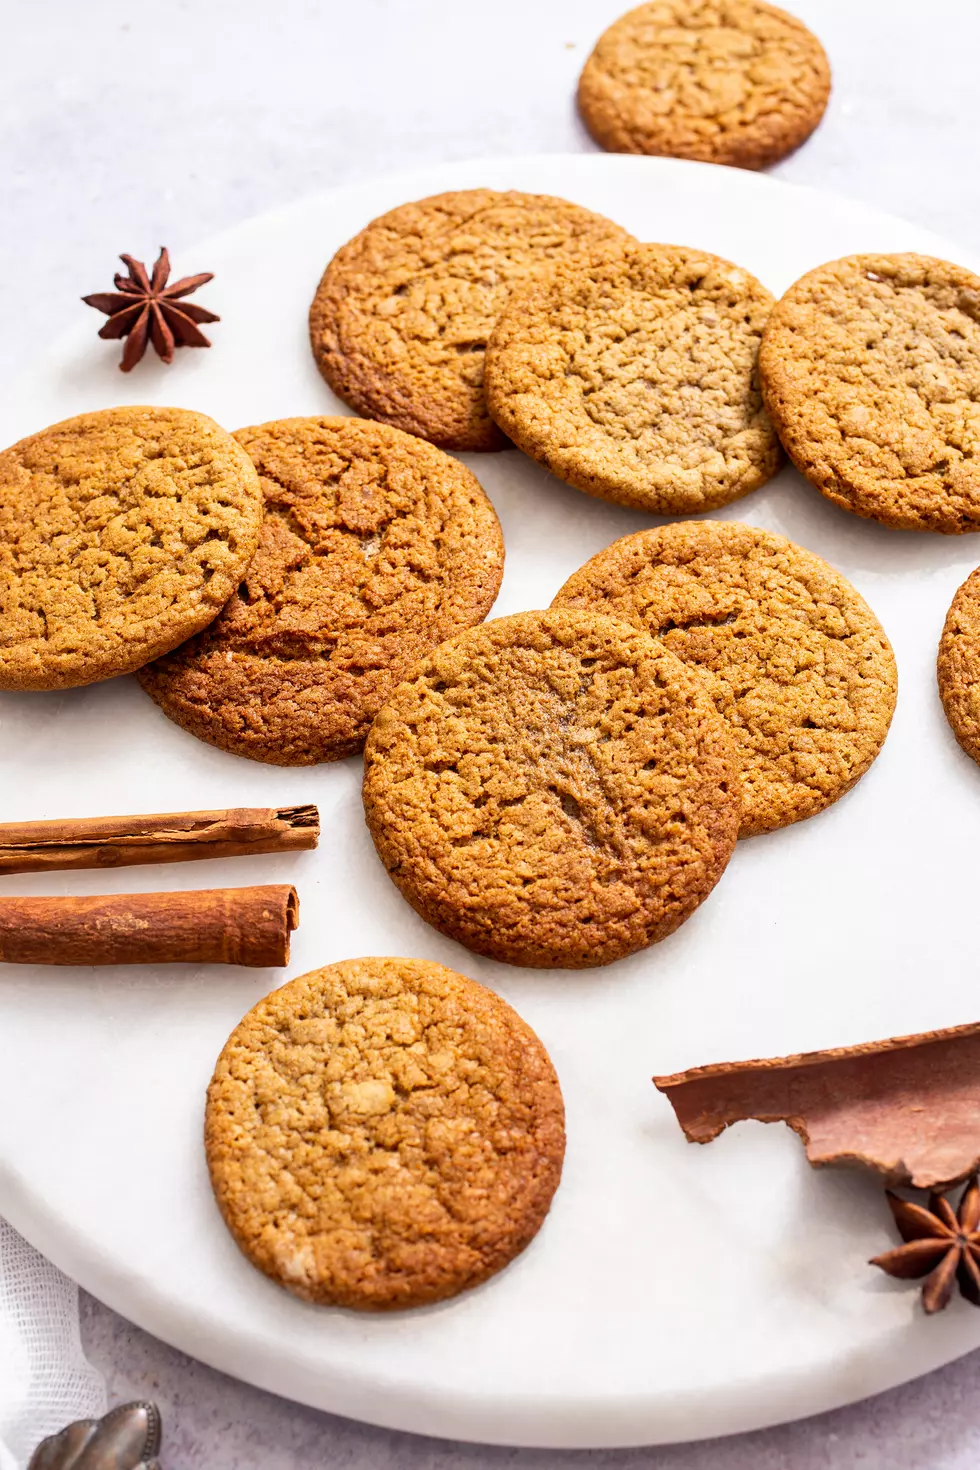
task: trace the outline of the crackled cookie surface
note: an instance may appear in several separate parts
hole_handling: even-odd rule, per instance
[[[486,617],[500,586],[504,547],[496,515],[474,476],[464,466],[427,443],[386,426],[353,418],[296,418],[241,430],[236,436],[258,470],[266,509],[257,553],[223,612],[203,633],[140,673],[141,683],[170,718],[200,738],[233,753],[274,764],[303,765],[342,758],[360,749],[373,716],[403,671],[437,643]]]
[[[826,55],[817,38],[790,14],[758,0],[654,0],[625,14],[603,33],[583,69],[578,90],[579,109],[588,128],[600,145],[615,152],[665,155],[756,169],[779,160],[803,143],[821,121],[830,94],[830,70]]]
[[[897,672],[890,644],[877,618],[853,585],[820,558],[783,537],[738,522],[698,521],[667,526],[625,537],[597,555],[571,577],[556,597],[555,606],[591,607],[644,628],[702,676],[704,687],[731,730],[741,771],[742,835],[766,832],[812,816],[842,796],[866,771],[884,743],[896,701]]]
[[[262,510],[258,479],[251,461],[232,437],[205,415],[181,409],[125,406],[82,415],[47,428],[0,453],[0,689],[43,690],[82,685],[132,671],[206,626],[228,599],[255,550]]]
[[[604,964],[666,937],[686,919],[714,887],[731,856],[739,824],[737,770],[728,733],[696,674],[645,633],[595,612],[563,609],[504,617],[459,636],[437,649],[397,687],[372,726],[365,750],[364,800],[367,822],[382,862],[406,899],[429,923],[478,953],[525,966],[581,968]]]
[[[847,510],[897,528],[952,533],[980,530],[980,277],[950,262],[914,254],[850,256],[821,266],[801,278],[773,308],[760,351],[760,373],[766,404],[786,449],[799,470],[830,500]]]
[[[958,742],[968,755],[980,764],[980,569],[972,573],[956,592],[946,618],[939,646],[937,669],[940,695],[947,718]]]
[[[564,1112],[559,1083],[545,1049],[530,1027],[498,995],[435,963],[398,957],[344,961],[303,975],[270,994],[250,1011],[228,1039],[208,1090],[205,1142],[213,1189],[224,1219],[243,1253],[263,1272],[304,1300],[368,1309],[409,1307],[451,1296],[490,1277],[527,1246],[542,1224],[560,1178],[564,1148]]]
[[[675,246],[633,245],[584,267],[559,266],[548,279],[514,295],[498,321],[488,349],[485,388],[493,417],[518,446],[562,479],[595,496],[662,514],[683,514],[717,508],[753,490],[770,478],[781,462],[780,446],[763,406],[757,371],[758,346],[774,298],[749,273],[714,255]]]
[[[484,350],[490,330],[511,290],[560,259],[576,258],[631,238],[618,225],[575,204],[550,196],[477,189],[442,194],[398,207],[374,221],[338,251],[324,273],[310,310],[311,346],[320,371],[332,389],[361,414],[388,423],[450,449],[492,450],[507,444],[488,415],[482,391]]]

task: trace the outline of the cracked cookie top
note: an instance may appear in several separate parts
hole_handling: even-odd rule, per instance
[[[763,406],[757,371],[758,346],[774,298],[753,276],[719,257],[682,247],[635,244],[595,259],[587,266],[561,265],[546,279],[513,296],[499,318],[488,347],[485,388],[491,414],[518,446],[563,480],[598,497],[662,514],[688,514],[720,507],[762,485],[781,463],[780,445]]]
[[[478,983],[434,963],[398,957],[343,961],[294,979],[254,1006],[228,1039],[208,1091],[205,1131],[207,1160],[218,1205],[239,1247],[259,1269],[304,1300],[363,1309],[405,1308],[449,1297],[490,1277],[526,1247],[542,1224],[560,1177],[564,1150],[564,1112],[559,1083],[545,1049],[532,1030],[507,1003]]]
[[[519,192],[476,189],[441,194],[400,206],[372,222],[337,252],[323,275],[310,310],[310,343],[320,371],[332,389],[358,412],[421,436],[446,449],[493,450],[507,447],[487,411],[482,389],[484,352],[488,335],[511,290],[561,259],[579,258],[599,247],[629,240],[627,232],[604,217],[560,198]]]
[[[844,794],[868,769],[884,742],[896,701],[897,677],[894,655],[879,621],[854,587],[822,559],[779,535],[736,522],[698,521],[667,526],[624,537],[594,557],[570,578],[555,598],[554,606],[593,608],[647,630],[682,661],[696,668],[734,738],[741,770],[742,836],[769,831],[816,814]]]
[[[593,611],[562,609],[507,616],[452,639],[429,655],[392,694],[372,727],[365,749],[364,799],[367,822],[382,862],[407,900],[429,923],[478,953],[527,967],[583,968],[607,963],[666,937],[689,916],[719,880],[735,844],[739,819],[737,772],[730,739],[698,676],[644,632]]]
[[[486,617],[500,587],[504,546],[496,515],[475,477],[463,465],[425,442],[383,425],[352,418],[295,418],[240,430],[235,436],[257,468],[266,508],[257,552],[223,612],[202,634],[141,672],[141,684],[171,719],[202,739],[231,752],[274,764],[303,765],[342,758],[360,749],[374,715],[405,670],[440,641]]]
[[[82,685],[132,671],[206,626],[228,599],[256,548],[262,497],[252,462],[232,437],[205,415],[181,409],[124,407],[85,414],[47,428],[0,453],[0,689],[45,690]]]
[[[760,370],[766,405],[794,465],[831,501],[854,513],[896,528],[951,533],[980,531],[980,277],[952,262],[910,254],[850,256],[818,267],[798,280],[773,308],[760,351]]]
[[[817,38],[796,18],[761,0],[653,0],[625,14],[604,32],[582,70],[578,91],[578,106],[588,129],[603,147],[616,152],[665,155],[756,169],[782,159],[807,139],[821,120],[829,98],[831,78],[826,54]]]

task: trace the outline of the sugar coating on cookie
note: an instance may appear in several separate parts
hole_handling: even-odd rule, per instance
[[[581,267],[565,266],[510,299],[493,331],[487,355],[485,386],[489,408],[502,429],[527,453],[568,483],[602,498],[664,514],[684,514],[718,508],[752,491],[771,477],[782,462],[779,443],[763,406],[757,370],[759,344],[774,298],[752,275],[719,257],[679,246],[633,245]]]
[[[516,965],[581,969],[604,964],[665,938],[693,912],[719,880],[733,849],[739,825],[738,781],[731,741],[699,678],[645,633],[592,611],[565,609],[502,617],[439,647],[397,687],[372,726],[365,750],[364,802],[368,826],[383,864],[407,901],[432,925],[477,952]]]
[[[797,469],[833,502],[856,514],[896,528],[952,533],[980,530],[980,277],[960,266],[918,254],[854,255],[821,266],[799,279],[773,308],[760,351],[760,371],[766,406]]]
[[[585,124],[600,146],[615,152],[663,155],[757,169],[781,159],[802,144],[819,124],[829,100],[831,80],[828,59],[818,39],[796,18],[760,0],[654,0],[625,14],[604,32],[587,61],[579,80],[578,105]]]
[[[940,696],[949,723],[958,742],[966,753],[980,764],[980,568],[971,574],[956,592],[946,618],[939,645],[937,669]]]
[[[262,506],[257,474],[247,455],[228,433],[203,414],[166,407],[122,407],[85,414],[45,429],[0,452],[0,690],[48,690],[82,685],[132,671],[210,623],[232,592],[256,548]]]
[[[367,1310],[411,1307],[451,1296],[501,1271],[532,1240],[543,1222],[560,1179],[564,1149],[564,1112],[559,1082],[542,1042],[509,1005],[478,983],[430,961],[369,957],[333,964],[296,978],[260,1001],[234,1030],[219,1058],[208,1092],[205,1133],[207,1160],[217,1204],[239,1247],[254,1265],[294,1294],[309,1301]]]
[[[141,684],[170,718],[201,739],[235,754],[278,765],[306,765],[344,757],[360,750],[372,719],[405,669],[447,637],[484,619],[500,586],[504,553],[499,521],[475,477],[461,463],[419,439],[384,425],[352,418],[294,418],[240,430],[235,436],[258,470],[266,508],[257,553],[223,612],[201,635],[140,672]]]
[[[816,814],[841,797],[868,769],[884,743],[896,702],[897,676],[893,652],[879,621],[855,588],[821,558],[780,536],[739,522],[695,521],[649,530],[622,538],[585,564],[561,589],[552,605],[595,609],[645,629],[698,674],[734,738],[741,772],[742,836],[770,831]]]
[[[578,205],[551,196],[477,189],[446,193],[403,205],[376,219],[337,252],[324,273],[310,310],[310,340],[318,368],[334,392],[362,415],[383,421],[449,449],[488,450],[505,448],[506,442],[487,413],[482,390],[484,350],[489,332],[511,290],[560,259],[579,258],[602,246],[631,238],[618,225]]]

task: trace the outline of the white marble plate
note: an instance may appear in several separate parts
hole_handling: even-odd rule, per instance
[[[951,594],[980,558],[980,540],[893,532],[836,510],[789,470],[727,513],[791,536],[844,570],[877,610],[895,646],[902,682],[897,714],[882,757],[851,795],[811,822],[742,843],[715,894],[674,937],[649,951],[594,973],[527,973],[475,957],[424,926],[382,872],[361,820],[358,760],[293,772],[248,763],[200,744],[166,720],[130,677],[62,694],[0,695],[0,767],[5,819],[316,800],[324,818],[320,850],[290,857],[3,880],[3,893],[88,893],[294,880],[303,905],[289,976],[340,958],[377,953],[431,957],[497,988],[539,1031],[563,1079],[569,1138],[564,1180],[540,1237],[503,1275],[457,1300],[414,1313],[371,1317],[301,1305],[253,1270],[232,1245],[210,1196],[201,1143],[203,1090],[228,1031],[283,974],[230,969],[0,969],[0,1211],[41,1250],[103,1300],[151,1332],[231,1374],[298,1400],[375,1423],[451,1437],[546,1446],[614,1446],[717,1435],[829,1409],[929,1370],[980,1344],[980,1314],[959,1299],[937,1320],[923,1318],[916,1295],[864,1264],[892,1238],[879,1184],[858,1174],[811,1172],[788,1129],[743,1123],[706,1148],[687,1145],[649,1076],[711,1061],[805,1050],[978,1019],[975,951],[980,773],[956,748],[935,694],[934,651]],[[307,199],[180,254],[176,272],[216,271],[202,299],[222,315],[211,352],[183,352],[169,371],[149,357],[128,377],[117,372],[118,345],[97,341],[98,317],[79,305],[77,327],[28,372],[0,408],[3,443],[81,410],[141,400],[203,409],[231,428],[285,415],[338,411],[307,351],[306,308],[324,264],[339,244],[384,208],[440,190],[485,185],[557,193],[611,215],[642,238],[701,246],[745,265],[778,293],[810,266],[851,251],[916,249],[972,263],[957,246],[861,205],[742,172],[680,162],[596,154],[487,161],[430,168]],[[595,551],[650,519],[588,498],[513,453],[467,457],[500,511],[508,567],[496,612],[545,606],[567,575]]]

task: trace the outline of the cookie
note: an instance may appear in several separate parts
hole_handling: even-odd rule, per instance
[[[715,256],[675,246],[634,245],[582,267],[564,266],[510,299],[496,324],[487,353],[485,387],[490,412],[509,438],[560,478],[594,496],[662,514],[686,514],[721,507],[765,483],[781,465],[781,450],[762,403],[757,372],[758,345],[774,299],[750,274]]]
[[[361,1309],[403,1308],[443,1299],[492,1277],[526,1247],[541,1227],[560,1179],[564,1149],[563,1103],[557,1077],[541,1041],[509,1005],[486,988],[433,962],[396,958],[366,958],[333,964],[294,979],[259,1002],[235,1029],[220,1056],[208,1091],[205,1134],[207,1160],[217,1204],[240,1250],[265,1274],[304,1300]]]
[[[602,34],[578,81],[578,107],[588,130],[601,146],[614,152],[664,155],[755,169],[774,163],[800,146],[818,126],[828,103],[831,81],[828,59],[818,39],[796,18],[760,0],[655,0],[625,14]]]
[[[45,429],[0,453],[0,690],[50,690],[82,685],[130,672],[205,627],[226,602],[255,551],[262,512],[261,492],[253,464],[232,437],[206,416],[185,410],[153,407],[121,407],[82,415]]]
[[[666,937],[692,913],[719,880],[734,847],[739,821],[737,769],[729,735],[697,676],[645,633],[591,611],[561,610],[515,614],[461,635],[438,648],[397,687],[373,724],[365,749],[364,799],[367,823],[382,862],[405,898],[427,922],[480,955],[531,967],[583,968],[605,964]]]
[[[591,254],[594,248],[630,239],[618,225],[577,205],[550,196],[477,189],[442,194],[401,206],[378,218],[337,252],[323,275],[310,310],[311,345],[319,370],[335,393],[358,412],[420,436],[446,449],[495,451],[507,445],[487,413],[482,390],[484,348],[490,331],[511,289],[559,260]]]
[[[834,503],[856,514],[896,528],[951,533],[980,530],[980,277],[955,264],[914,254],[852,256],[823,265],[803,276],[775,306],[763,336],[759,370],[765,402],[787,451],[801,473]]]
[[[288,419],[241,430],[236,437],[258,470],[266,508],[257,553],[223,612],[202,634],[140,672],[140,683],[170,718],[199,738],[235,754],[278,765],[306,765],[342,758],[361,749],[372,719],[404,671],[440,641],[486,617],[500,586],[504,553],[499,521],[476,479],[462,464],[425,442],[381,424],[345,417]]]
[[[880,623],[853,585],[819,557],[781,536],[736,522],[697,521],[670,525],[624,537],[590,560],[560,589],[553,606],[593,609],[644,629],[697,672],[732,734],[741,771],[742,836],[771,831],[816,814],[841,797],[870,767],[886,737],[896,700],[897,676],[894,655]]]
[[[946,618],[939,645],[937,669],[940,696],[948,721],[959,744],[967,754],[980,764],[980,569],[972,573],[956,592]]]

